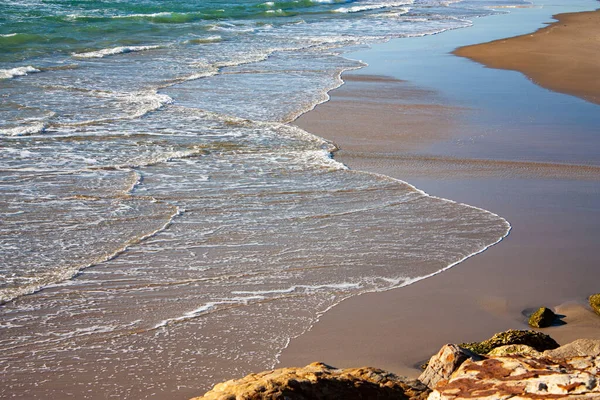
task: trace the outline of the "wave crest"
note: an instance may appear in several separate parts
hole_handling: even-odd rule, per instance
[[[41,72],[40,70],[31,66],[26,66],[24,67],[20,67],[9,69],[0,69],[0,79],[9,79],[20,76],[25,76],[30,73],[34,73]]]
[[[107,56],[137,52],[155,49],[161,48],[163,46],[155,45],[149,46],[122,46],[111,48],[102,49],[100,50],[82,53],[73,53],[72,56],[79,58],[103,58]]]

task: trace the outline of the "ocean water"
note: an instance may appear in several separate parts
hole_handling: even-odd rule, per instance
[[[344,57],[351,50],[393,38],[436,34],[446,30],[469,27],[475,18],[525,4],[521,1],[355,0],[239,1],[27,0],[0,3],[0,378],[1,398],[187,398],[220,381],[273,366],[290,339],[309,329],[322,313],[351,295],[400,287],[439,272],[501,240],[511,228],[506,220],[490,212],[428,195],[409,184],[383,176],[350,170],[333,159],[335,145],[290,124],[295,118],[328,98],[326,92],[342,84],[341,72],[362,67],[362,62]]]

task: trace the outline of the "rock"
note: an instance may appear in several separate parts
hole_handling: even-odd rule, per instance
[[[428,367],[419,378],[421,382],[400,377],[385,371],[373,368],[338,369],[321,363],[314,363],[302,368],[285,368],[249,375],[241,379],[228,381],[217,385],[203,396],[191,400],[232,400],[287,399],[291,400],[384,399],[442,400],[479,399],[600,399],[600,340],[581,339],[561,347],[549,336],[537,332],[512,330],[495,335],[486,341],[473,344],[480,349],[489,349],[487,356],[482,356],[453,344],[444,345],[437,354],[430,359]],[[540,354],[541,349],[551,347]],[[508,341],[515,344],[502,345]],[[433,387],[432,392],[426,385]],[[517,343],[525,341],[529,344]]]
[[[553,350],[548,350],[543,352],[543,356],[551,358],[555,360],[589,356],[594,357],[600,357],[600,340],[588,339],[580,339]]]
[[[507,345],[520,344],[528,345],[538,351],[552,350],[559,347],[559,344],[549,336],[535,331],[509,330],[508,331],[496,334],[491,338],[482,342],[463,343],[458,346],[469,350],[475,353],[485,355],[495,348]]]
[[[553,311],[545,307],[541,307],[531,315],[528,321],[529,325],[536,328],[543,328],[551,326],[557,316]]]
[[[512,357],[494,357],[479,361],[466,360],[448,381],[440,381],[429,397],[428,400],[492,399],[545,399],[549,398],[578,399],[600,399],[600,388],[596,374],[600,367],[600,359],[596,357],[577,357],[559,362],[543,358],[534,359],[523,357]]]
[[[242,399],[246,400],[275,399],[304,400],[313,399],[317,400],[334,399],[402,399],[425,400],[430,391],[426,386],[417,381],[399,377],[391,373],[379,369],[371,368],[339,369],[320,363],[313,363],[303,368],[285,368],[249,375],[241,379],[229,381],[215,385],[213,389],[202,397],[198,397],[192,400],[229,400]]]
[[[465,361],[470,358],[480,360],[480,356],[468,350],[462,348],[454,344],[448,344],[443,346],[437,354],[431,357],[425,370],[417,379],[430,388],[434,388],[440,380],[448,379],[455,370]]]
[[[589,297],[589,303],[593,310],[599,315],[600,315],[600,293],[596,294],[595,294]]]
[[[519,344],[514,345],[509,345],[497,347],[490,351],[486,356],[503,356],[516,355],[534,357],[539,357],[543,354],[530,346]]]

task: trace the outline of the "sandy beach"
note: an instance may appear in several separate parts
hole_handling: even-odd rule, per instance
[[[597,77],[598,67],[598,54],[600,54],[600,37],[597,29],[600,24],[600,11],[594,12],[555,15],[557,22],[534,33],[488,43],[460,48],[454,54],[480,62],[492,68],[510,69],[524,73],[535,82],[551,90],[578,96],[600,105],[600,81]]]
[[[403,79],[401,67],[395,76],[374,76],[371,68],[343,76],[346,84],[331,93],[331,100],[295,121],[300,127],[335,142],[341,149],[334,157],[351,168],[383,174],[409,182],[431,194],[487,209],[509,220],[513,232],[499,244],[448,271],[403,288],[350,298],[326,313],[310,331],[292,341],[280,358],[280,366],[304,365],[318,360],[340,367],[371,365],[414,377],[420,372],[416,367],[445,344],[481,340],[506,329],[527,329],[526,311],[542,306],[552,307],[567,324],[541,330],[563,344],[578,338],[600,338],[600,319],[588,308],[587,297],[598,290],[600,256],[596,248],[600,238],[600,209],[599,194],[600,166],[594,153],[598,145],[597,106],[535,86],[520,74],[490,69],[464,59],[455,60],[463,71],[454,79],[474,87],[477,94],[455,100],[443,88]],[[533,34],[462,49],[455,52],[494,67],[518,70],[545,87],[596,102],[600,93],[597,74],[600,69],[600,59],[589,54],[599,34],[598,12],[559,15],[559,21]],[[531,47],[556,49],[558,55],[533,53]],[[480,73],[491,79],[477,81]],[[572,63],[577,70],[561,67]],[[565,78],[576,74],[576,81]]]

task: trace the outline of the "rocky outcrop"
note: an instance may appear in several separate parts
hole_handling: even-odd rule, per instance
[[[484,399],[600,399],[600,388],[598,380],[598,372],[600,368],[600,359],[593,357],[577,357],[565,360],[557,360],[541,358],[516,357],[494,357],[479,361],[466,360],[448,381],[440,381],[428,399],[437,400]]]
[[[248,400],[271,399],[307,400],[344,399],[398,399],[425,400],[430,390],[420,382],[399,377],[391,373],[379,369],[371,368],[339,369],[320,363],[313,363],[303,368],[285,368],[249,375],[241,379],[228,381],[217,385],[203,396],[191,400],[230,400],[241,399]]]
[[[428,366],[418,380],[409,380],[379,369],[371,368],[338,369],[321,363],[314,363],[302,368],[285,368],[249,375],[244,378],[219,384],[203,396],[191,400],[232,400],[287,399],[292,400],[325,399],[329,400],[382,399],[445,400],[478,399],[498,400],[507,399],[600,399],[600,340],[581,339],[558,348],[556,342],[548,336],[529,331],[509,331],[494,336],[486,341],[477,343],[481,349],[493,348],[487,355],[479,355],[456,345],[446,345],[429,361]],[[522,341],[525,337],[530,345],[519,344],[497,345],[504,342]]]
[[[453,371],[451,370],[458,364],[449,359],[445,360],[441,357],[442,351],[431,358],[430,363],[446,363],[438,367],[445,371],[447,378],[438,380],[427,400],[497,399],[600,399],[600,340],[580,339],[561,347],[541,353],[532,347],[520,344],[497,347],[478,360],[473,357],[468,357]],[[442,350],[451,347],[447,344]]]
[[[518,330],[508,330],[508,331],[496,334],[490,339],[480,342],[463,343],[458,346],[469,350],[475,353],[483,355],[487,354],[495,348],[508,345],[526,345],[531,347],[538,351],[552,350],[559,347],[559,344],[549,336],[539,332]]]
[[[449,378],[454,371],[467,359],[480,360],[482,357],[466,349],[464,349],[454,344],[447,344],[442,347],[439,352],[430,359],[425,370],[418,378],[422,383],[431,388],[435,387],[439,381]]]
[[[536,328],[543,328],[551,326],[557,317],[555,313],[551,310],[545,307],[541,307],[531,315],[528,321],[529,325]]]
[[[600,293],[596,294],[595,294],[589,297],[589,303],[592,309],[599,315],[600,315]]]

